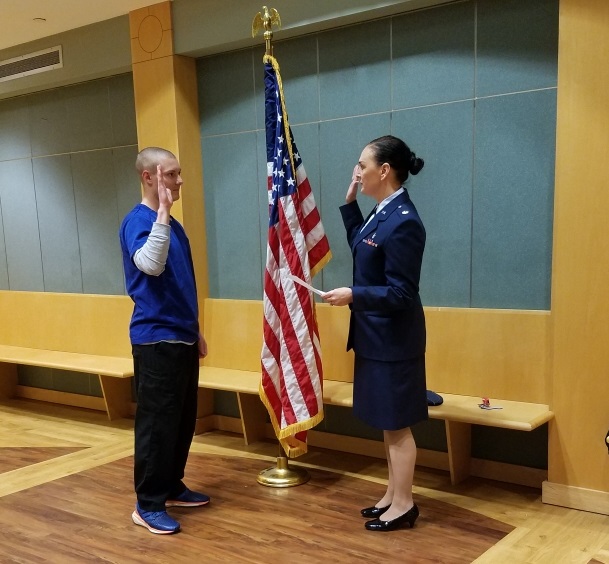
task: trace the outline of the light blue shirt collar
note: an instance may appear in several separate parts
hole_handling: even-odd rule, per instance
[[[400,187],[397,191],[392,194],[379,203],[377,208],[376,213],[377,214],[394,199],[400,194],[404,193],[404,188]]]

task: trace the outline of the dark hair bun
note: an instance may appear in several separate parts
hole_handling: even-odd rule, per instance
[[[415,157],[410,165],[410,174],[418,174],[425,165],[425,161],[424,160],[419,158],[420,157]]]
[[[420,158],[416,157],[414,151],[411,155],[411,161],[409,169],[409,172],[413,175],[417,175],[421,170],[424,166],[424,160]]]

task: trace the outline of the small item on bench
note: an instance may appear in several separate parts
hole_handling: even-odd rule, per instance
[[[426,390],[427,398],[427,402],[428,406],[437,406],[442,404],[443,402],[443,398],[438,394],[430,390]]]
[[[490,410],[495,410],[502,409],[502,407],[496,406],[491,406],[490,403],[490,399],[486,397],[482,397],[482,403],[478,405],[481,409]]]

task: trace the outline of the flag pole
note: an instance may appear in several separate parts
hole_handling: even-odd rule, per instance
[[[266,486],[280,488],[301,485],[307,482],[310,478],[309,473],[303,468],[299,468],[289,467],[288,463],[288,459],[280,443],[279,444],[279,453],[277,460],[276,466],[267,468],[259,473],[257,478],[257,482]]]
[[[290,468],[288,462],[288,458],[280,442],[278,442],[279,452],[277,459],[276,466],[265,469],[258,474],[257,481],[262,485],[273,487],[288,487],[300,485],[306,483],[310,477],[307,471],[301,468]],[[276,9],[263,6],[261,12],[257,13],[252,22],[252,37],[255,37],[261,29],[265,30],[263,36],[264,36],[266,49],[265,54],[268,56],[273,56],[273,48],[272,43],[273,33],[272,26],[280,27],[281,23],[280,16]]]

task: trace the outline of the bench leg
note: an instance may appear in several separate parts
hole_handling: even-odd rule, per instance
[[[113,420],[119,418],[126,418],[131,416],[130,408],[132,393],[132,378],[121,378],[99,375],[103,395],[109,420]]]
[[[446,420],[445,425],[446,431],[451,481],[453,485],[457,484],[465,479],[470,475],[471,459],[471,424]]]
[[[214,393],[212,389],[198,388],[197,415],[195,430],[195,435],[197,435],[212,430],[214,426],[212,421],[214,412]]]
[[[9,399],[15,397],[17,384],[17,367],[15,364],[5,363],[0,363],[0,399]]]
[[[245,444],[248,445],[265,438],[265,427],[267,416],[267,411],[259,396],[251,394],[237,393],[238,400],[242,423]]]

